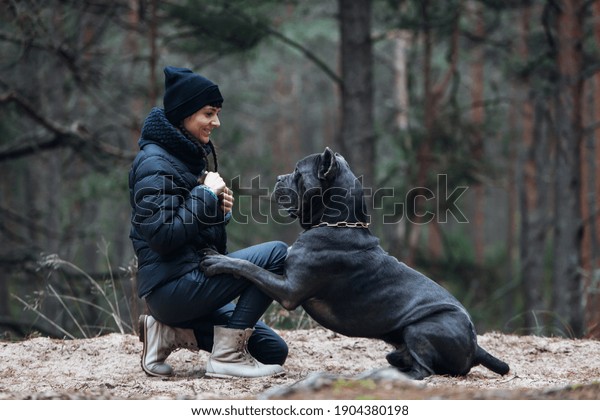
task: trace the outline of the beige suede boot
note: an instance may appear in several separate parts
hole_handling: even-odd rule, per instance
[[[231,329],[220,326],[214,326],[214,342],[212,352],[208,360],[206,370],[206,376],[220,378],[248,377],[247,378],[270,376],[280,376],[285,374],[284,369],[279,365],[265,365],[256,360],[248,351],[247,346],[248,340],[254,331],[254,329],[250,328],[244,330],[240,329]]]
[[[165,362],[166,358],[175,350],[183,348],[195,351],[199,350],[195,336],[192,329],[174,328],[161,323],[149,315],[141,315],[139,318],[139,338],[143,345],[143,349],[141,361],[142,368],[149,376],[167,377],[173,375],[173,370],[171,366]]]

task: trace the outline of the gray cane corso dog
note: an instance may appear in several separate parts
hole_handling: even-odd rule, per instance
[[[466,375],[472,367],[480,364],[499,374],[507,374],[509,366],[488,353],[478,345],[474,326],[465,308],[445,289],[424,275],[412,269],[387,253],[380,247],[378,238],[369,231],[362,187],[342,156],[326,148],[324,153],[311,155],[299,161],[293,173],[278,177],[274,192],[274,196],[280,207],[286,209],[292,217],[297,218],[305,230],[291,247],[285,263],[284,276],[274,274],[246,261],[208,252],[202,262],[203,271],[209,276],[226,273],[246,278],[287,309],[291,310],[301,305],[312,318],[326,328],[347,336],[375,338],[382,339],[396,348],[387,357],[388,362],[412,378],[421,379],[432,374]]]

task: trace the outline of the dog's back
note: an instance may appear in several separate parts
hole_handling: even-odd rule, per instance
[[[303,303],[303,307],[316,321],[329,328],[349,336],[380,337],[387,335],[434,313],[449,311],[467,312],[455,298],[441,286],[417,271],[412,269],[387,253],[379,246],[379,240],[366,229],[343,229],[332,227],[320,227],[303,233],[291,249],[287,264],[293,264],[295,260],[303,265],[301,271],[306,272],[306,285],[317,282],[315,296]],[[297,273],[299,268],[294,267],[293,271]],[[327,255],[326,260],[319,255]],[[311,256],[310,260],[306,259],[307,254]]]

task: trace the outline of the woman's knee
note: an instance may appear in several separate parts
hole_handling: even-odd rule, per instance
[[[266,268],[276,272],[280,272],[277,274],[282,274],[283,268],[288,252],[289,247],[285,242],[279,241],[273,241],[268,243],[271,248],[270,263],[270,267]]]
[[[276,364],[283,365],[287,358],[289,351],[287,343],[277,334],[265,325],[259,325],[263,322],[259,322],[256,327],[255,332],[250,339],[248,343],[248,349],[252,356],[262,363],[267,364]]]
[[[277,336],[272,342],[271,345],[264,349],[264,353],[262,357],[261,363],[268,364],[274,364],[283,365],[288,357],[289,349],[287,344],[281,337]]]

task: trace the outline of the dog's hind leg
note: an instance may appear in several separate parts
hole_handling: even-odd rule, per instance
[[[424,366],[418,361],[413,356],[406,345],[398,345],[396,349],[386,355],[386,361],[411,378],[418,380],[422,379],[433,374],[434,372]]]
[[[410,368],[414,362],[413,358],[408,351],[405,345],[404,345],[398,347],[386,355],[386,359],[390,365],[394,366],[400,370],[406,370]]]
[[[419,365],[432,374],[459,376],[466,375],[472,367],[477,346],[475,333],[468,317],[459,312],[454,313],[442,313],[431,316],[405,328],[403,332],[404,342],[409,352]]]

